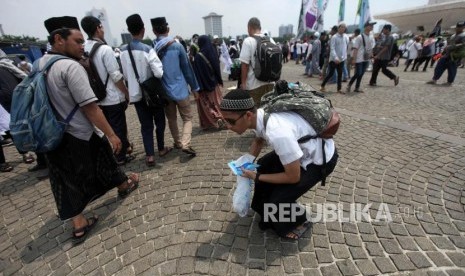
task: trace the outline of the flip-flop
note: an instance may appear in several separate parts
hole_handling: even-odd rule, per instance
[[[159,151],[159,155],[160,157],[164,157],[165,156],[173,150],[173,148],[171,147],[164,147],[163,152],[165,153],[163,153]]]
[[[30,164],[34,162],[35,160],[35,158],[30,154],[24,154],[23,157],[23,162],[27,164]]]
[[[131,142],[127,148],[126,152],[129,156],[130,155],[133,153],[134,146],[133,142],[132,144]]]
[[[72,235],[72,243],[73,245],[77,245],[85,241],[90,231],[94,228],[98,221],[98,218],[96,217],[92,217],[88,219],[87,220],[88,224],[85,226],[78,229],[73,230]],[[83,234],[79,236],[75,235],[78,233],[80,233],[83,232]]]
[[[284,238],[292,240],[298,240],[306,231],[310,229],[312,225],[311,222],[307,221],[301,225],[297,227],[293,230],[287,234]],[[296,236],[294,237],[288,237],[289,234],[292,233]]]
[[[138,188],[139,184],[139,175],[134,173],[128,176],[128,178],[127,183],[128,181],[128,186],[126,189],[122,190],[118,190],[118,195],[120,198],[124,198],[126,197],[132,192]]]

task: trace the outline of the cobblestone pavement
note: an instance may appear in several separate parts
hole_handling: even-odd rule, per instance
[[[246,153],[252,137],[250,133],[240,136],[230,131],[203,132],[196,126],[193,132],[193,146],[199,154],[193,160],[176,150],[162,159],[158,158],[156,167],[148,169],[145,165],[139,125],[133,107],[129,108],[130,136],[135,145],[136,160],[125,166],[125,170],[139,172],[141,176],[141,188],[124,200],[117,200],[114,190],[87,207],[86,215],[97,214],[100,218],[99,224],[84,244],[72,248],[70,241],[71,225],[59,220],[48,180],[37,181],[37,173],[29,173],[13,147],[5,147],[7,160],[15,166],[14,171],[0,175],[0,275],[163,275],[186,274],[237,275],[465,275],[465,121],[465,70],[460,69],[454,87],[429,86],[423,83],[432,76],[432,71],[403,73],[401,67],[392,69],[402,77],[398,86],[381,74],[376,88],[365,87],[365,94],[327,94],[341,113],[342,125],[336,139],[341,160],[324,187],[315,187],[300,200],[304,204],[340,203],[344,209],[343,217],[347,218],[350,203],[371,204],[368,212],[371,219],[364,217],[354,222],[316,222],[300,241],[291,242],[280,239],[272,232],[261,232],[257,225],[257,217],[251,210],[246,218],[240,218],[230,209],[235,179],[225,163]],[[283,78],[293,81],[303,80],[318,88],[320,81],[302,76],[304,67],[289,63],[284,66]],[[378,210],[384,210],[384,216],[391,215],[391,222],[373,220],[378,214]],[[365,86],[371,73],[367,74],[362,82]],[[167,144],[173,143],[167,129]],[[326,87],[334,91],[334,84]],[[224,87],[234,85],[228,81]]]

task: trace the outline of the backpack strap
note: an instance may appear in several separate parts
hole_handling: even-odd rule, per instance
[[[322,171],[322,175],[321,186],[325,186],[326,179],[327,175],[327,169],[325,149],[325,139],[322,138],[322,147],[323,161],[322,168],[321,173]],[[319,138],[318,135],[307,135],[298,139],[297,142],[300,144],[308,142],[309,140]],[[264,118],[263,117],[264,128],[266,131],[266,125],[268,121],[271,114],[271,113],[265,111]]]
[[[161,62],[164,57],[166,53],[166,49],[175,42],[175,40],[171,40],[159,49],[157,50],[155,49],[156,52]]]
[[[42,69],[41,71],[44,72],[48,71],[55,62],[62,59],[68,59],[68,57],[61,55],[53,55],[50,59],[45,65]],[[69,123],[77,111],[80,105],[76,104],[72,111],[69,113],[64,122],[67,124],[65,125],[69,124]],[[38,70],[39,59],[35,62],[34,63],[33,68],[33,72],[35,68],[36,69]],[[56,110],[53,106],[53,105],[49,98],[49,101],[52,107]]]
[[[97,41],[93,46],[90,52],[89,53],[89,59],[92,60],[97,51],[100,46],[105,45],[106,44]],[[109,78],[109,74],[107,71],[107,76],[104,85],[104,86],[106,90],[107,86]],[[97,73],[98,75],[97,69],[95,73]]]

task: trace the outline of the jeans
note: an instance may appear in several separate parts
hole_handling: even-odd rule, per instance
[[[312,63],[314,63],[310,60],[306,60],[305,73],[307,75],[311,75],[312,73]]]
[[[126,156],[126,152],[129,145],[127,129],[127,125],[125,111],[127,107],[127,102],[122,102],[116,105],[100,106],[100,107],[105,117],[115,133],[122,143],[122,147],[120,153],[116,155],[117,161],[121,161],[125,160]]]
[[[457,69],[459,64],[459,61],[453,61],[448,57],[444,57],[440,59],[439,60],[435,68],[434,73],[433,80],[439,80],[446,69],[448,72],[447,82],[449,83],[453,83],[455,79],[457,73]]]
[[[163,150],[165,146],[164,141],[164,134],[166,126],[165,114],[163,108],[156,109],[147,106],[143,99],[135,104],[136,111],[141,125],[141,132],[146,156],[154,156],[154,124],[156,127],[156,132],[157,146],[159,151]]]
[[[355,67],[354,74],[351,79],[349,83],[349,86],[351,86],[355,80],[356,82],[355,89],[358,89],[360,86],[361,81],[363,76],[365,72],[369,62],[367,61],[363,61],[365,62],[360,62],[355,64]]]

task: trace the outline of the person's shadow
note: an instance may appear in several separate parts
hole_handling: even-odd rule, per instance
[[[22,248],[20,256],[24,263],[31,263],[39,257],[42,256],[52,255],[60,251],[65,252],[73,247],[71,240],[72,225],[71,225],[60,220],[58,216],[50,217],[40,229],[32,234],[33,238],[25,238],[15,244],[16,248]],[[116,218],[112,214],[123,201],[113,196],[103,201],[99,199],[90,204],[87,208],[92,210],[83,214],[87,217],[94,215],[98,217],[98,223],[92,231],[87,239],[89,239],[93,236],[98,236],[100,231],[105,231],[107,227],[114,225]],[[108,193],[113,194],[110,190]]]
[[[246,269],[256,269],[266,271],[268,267],[272,266],[281,265],[281,260],[282,256],[297,255],[302,248],[306,248],[312,243],[311,238],[312,229],[303,234],[299,240],[281,239],[274,231],[269,229],[265,231],[260,230],[258,226],[259,215],[249,209],[248,215],[242,218],[237,215],[231,220],[225,223],[222,232],[218,234],[215,238],[206,241],[197,248],[195,259],[211,269],[216,266],[216,261],[229,261],[242,267],[245,275]]]

